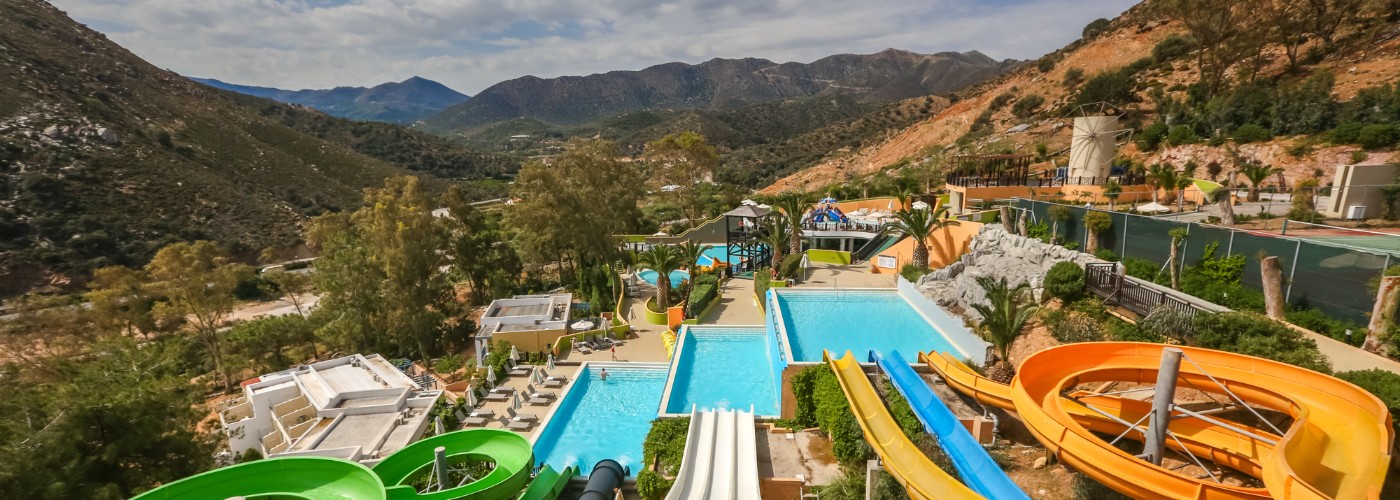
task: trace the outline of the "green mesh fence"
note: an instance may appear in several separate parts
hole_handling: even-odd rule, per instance
[[[1318,309],[1334,318],[1366,325],[1375,294],[1366,285],[1394,261],[1389,254],[1323,244],[1313,240],[1304,240],[1195,223],[1187,223],[1123,213],[1111,213],[1113,226],[1099,236],[1102,248],[1113,250],[1121,258],[1145,259],[1161,266],[1168,261],[1171,242],[1169,231],[1177,227],[1187,227],[1188,234],[1181,249],[1182,266],[1197,261],[1208,244],[1218,242],[1217,256],[1245,255],[1246,259],[1243,284],[1255,289],[1262,289],[1259,261],[1264,256],[1278,256],[1285,275],[1286,299],[1291,304]],[[1069,212],[1069,220],[1060,222],[1059,233],[1062,242],[1078,242],[1082,249],[1086,239],[1082,218],[1087,208],[1060,204]],[[1051,223],[1050,210],[1054,203],[1016,198],[1015,206],[1029,211],[1036,220]]]

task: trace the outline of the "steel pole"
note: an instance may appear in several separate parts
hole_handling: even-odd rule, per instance
[[[1171,420],[1171,413],[1181,359],[1183,351],[1177,348],[1169,347],[1163,349],[1155,389],[1154,399],[1145,440],[1144,455],[1152,464],[1160,466],[1165,452],[1168,425]]]

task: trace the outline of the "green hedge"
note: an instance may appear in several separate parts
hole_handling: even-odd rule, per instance
[[[854,467],[861,466],[869,455],[870,449],[842,391],[839,382],[829,367],[825,365],[816,365],[803,370],[793,378],[792,383],[796,406],[792,423],[796,427],[805,428],[816,426],[828,435],[832,442],[832,453],[841,464]]]
[[[673,484],[673,481],[667,479],[655,471],[646,468],[637,475],[637,490],[639,495],[645,500],[661,500],[665,498]]]
[[[1225,312],[1212,314],[1198,314],[1195,319],[1195,344],[1201,347],[1222,350],[1284,362],[1324,373],[1330,373],[1330,364],[1317,348],[1315,342],[1297,331],[1258,314],[1239,312]]]
[[[753,272],[754,288],[755,293],[760,302],[765,301],[767,292],[770,287],[771,280],[769,268],[759,268]]]
[[[692,286],[688,300],[688,317],[697,318],[713,300],[718,296],[719,285],[717,276],[707,274],[699,277]]]
[[[643,443],[643,461],[645,466],[657,465],[666,474],[673,475],[678,473],[683,459],[685,446],[688,436],[690,417],[679,417],[677,418],[659,418],[653,421],[650,429]]]

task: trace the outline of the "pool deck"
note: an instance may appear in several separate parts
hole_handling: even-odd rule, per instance
[[[897,274],[891,271],[880,274],[871,273],[869,263],[846,265],[823,263],[813,263],[807,272],[807,279],[796,286],[798,288],[839,288],[843,289],[860,288],[896,288]]]

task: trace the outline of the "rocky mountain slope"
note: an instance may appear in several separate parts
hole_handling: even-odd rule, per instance
[[[162,245],[178,240],[209,239],[219,241],[240,255],[252,256],[263,247],[294,245],[300,238],[300,226],[310,215],[358,204],[362,188],[381,184],[386,177],[411,173],[411,168],[447,171],[452,178],[487,174],[512,167],[464,154],[457,145],[386,124],[364,124],[328,117],[318,112],[213,89],[151,65],[40,0],[0,1],[0,296],[47,286],[60,288],[77,286],[88,269],[109,264],[140,265]]]
[[[412,124],[452,106],[466,101],[470,97],[434,81],[415,76],[401,82],[390,82],[371,87],[338,87],[331,89],[314,89],[292,90],[233,84],[213,79],[190,78],[195,81],[217,88],[286,103],[307,106],[337,117],[359,120],[381,121],[402,124]]]
[[[1288,183],[1316,175],[1326,186],[1337,164],[1396,161],[1399,157],[1391,147],[1368,148],[1332,138],[1324,128],[1357,119],[1359,113],[1346,107],[1362,91],[1400,80],[1400,24],[1375,1],[1375,6],[1356,11],[1337,31],[1334,42],[1324,42],[1320,36],[1304,36],[1299,67],[1290,70],[1283,45],[1266,43],[1257,57],[1232,61],[1226,75],[1247,75],[1209,102],[1195,102],[1190,89],[1201,77],[1197,60],[1200,48],[1187,37],[1188,29],[1145,3],[1128,10],[1099,33],[1084,38],[1006,74],[958,93],[962,98],[942,112],[911,125],[872,145],[830,152],[815,165],[772,183],[764,192],[819,189],[840,176],[867,176],[905,160],[923,158],[929,151],[951,145],[964,152],[1018,152],[1035,154],[1038,144],[1050,153],[1037,168],[1049,168],[1051,159],[1063,166],[1066,158],[1052,154],[1069,148],[1075,105],[1090,99],[1111,100],[1135,134],[1120,141],[1122,160],[1145,164],[1166,163],[1181,167],[1190,161],[1202,166],[1214,161],[1227,165],[1245,161],[1257,161],[1284,169]],[[1327,109],[1329,125],[1296,134],[1285,123],[1291,112],[1275,107],[1276,102],[1296,102],[1303,98],[1285,92],[1295,92],[1312,76],[1327,73],[1335,79]],[[1153,147],[1146,147],[1142,141],[1149,125],[1170,120],[1197,130],[1186,140],[1162,140]],[[1237,140],[1234,133],[1244,119],[1263,122],[1271,137]],[[1112,94],[1106,99],[1094,77],[1111,74],[1098,83],[1110,83]],[[1164,42],[1173,37],[1186,38],[1187,44],[1175,46]],[[1022,99],[1040,104],[1018,106]],[[1020,124],[1028,129],[1012,132]]]
[[[798,97],[845,95],[864,102],[880,103],[949,92],[997,75],[1016,65],[1015,61],[995,61],[978,52],[925,54],[889,49],[876,54],[830,56],[811,63],[776,63],[762,59],[715,59],[696,65],[669,63],[640,70],[547,79],[528,76],[496,84],[466,102],[450,108],[425,121],[426,126],[438,130],[474,130],[493,123],[523,118],[559,125],[576,125],[607,117],[636,111],[662,109],[696,109],[725,110]]]

